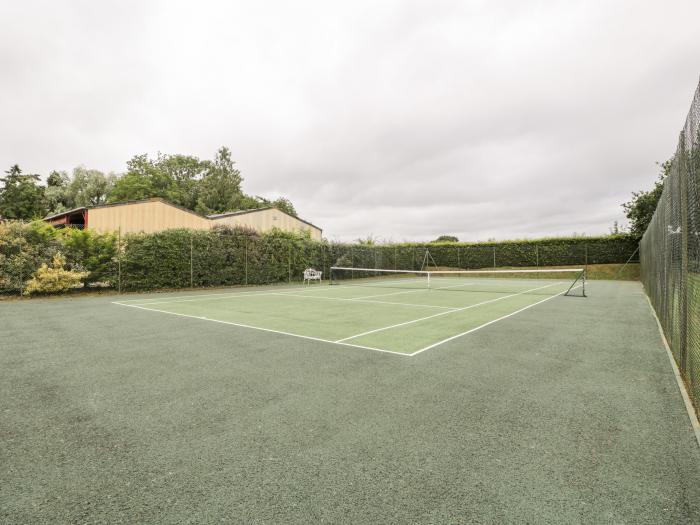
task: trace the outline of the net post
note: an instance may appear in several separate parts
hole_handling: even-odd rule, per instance
[[[586,270],[584,267],[576,277],[574,281],[563,295],[566,296],[575,296],[569,292],[576,288],[576,284],[580,281],[582,289],[582,293],[581,297],[587,297],[585,289],[586,277]]]

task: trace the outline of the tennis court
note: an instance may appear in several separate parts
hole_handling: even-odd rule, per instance
[[[589,281],[586,298],[562,295],[572,279],[437,277],[428,289],[423,276],[398,278],[375,276],[325,284],[14,301],[0,303],[0,341],[13,341],[0,350],[0,394],[3,422],[0,429],[0,523],[102,522],[197,523],[216,521],[262,523],[695,523],[700,519],[700,450],[651,309],[638,282]],[[411,323],[337,343],[340,339],[401,323]]]
[[[153,312],[193,318],[321,341],[350,348],[413,356],[557,298],[574,301],[573,296],[584,297],[585,278],[583,269],[468,272],[462,271],[420,271],[416,272],[347,268],[334,268],[336,278],[329,283],[320,283],[274,289],[267,288],[229,293],[183,294],[169,297],[114,301],[115,305]]]

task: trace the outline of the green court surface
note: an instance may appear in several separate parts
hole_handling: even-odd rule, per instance
[[[573,280],[539,278],[522,279],[443,277],[433,280],[432,286],[420,278],[361,279],[343,282],[333,286],[318,284],[277,289],[267,289],[229,293],[215,293],[117,301],[116,305],[228,324],[317,340],[353,348],[413,356],[456,338],[505,319],[566,293],[572,286]]]
[[[5,301],[0,302],[0,523],[354,523],[585,523],[700,524],[700,449],[651,309],[639,282],[587,282],[588,298],[563,296],[563,283],[538,278],[537,286],[508,280],[470,285],[470,291],[427,289],[409,281],[369,287],[314,285]]]

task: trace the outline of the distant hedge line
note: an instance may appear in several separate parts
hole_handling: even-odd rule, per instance
[[[277,231],[261,235],[251,230],[219,228],[209,231],[171,230],[153,234],[132,234],[119,238],[115,235],[73,229],[57,230],[44,223],[38,222],[27,225],[16,223],[0,223],[0,289],[6,293],[21,289],[42,263],[48,263],[56,253],[63,253],[67,268],[88,272],[85,285],[131,291],[176,288],[263,284],[301,280],[304,268],[313,267],[327,272],[332,265],[392,269],[421,269],[427,249],[432,257],[430,263],[443,267],[471,269],[494,267],[550,266],[614,263],[624,263],[636,249],[637,240],[625,235],[598,237],[555,238],[523,241],[479,243],[406,243],[373,245],[343,244],[314,241],[305,236]]]

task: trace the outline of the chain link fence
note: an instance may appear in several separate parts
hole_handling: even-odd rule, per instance
[[[14,222],[0,223],[0,294],[21,294],[27,281],[42,264],[50,264],[54,255],[60,253],[65,257],[67,269],[88,272],[85,288],[127,291],[247,285],[299,282],[305,268],[314,267],[329,276],[331,265],[364,268],[418,270],[431,267],[466,269],[525,267],[583,266],[587,264],[624,263],[636,247],[636,241],[626,236],[476,244],[385,244],[371,245],[318,242],[292,235],[278,234],[258,234],[251,231],[220,228],[210,231],[170,230],[153,234],[99,234],[83,230],[57,230],[39,221],[29,224]]]
[[[700,89],[699,85],[689,112],[658,206],[640,244],[641,260],[641,275],[645,289],[656,312],[669,345],[695,405],[696,411],[700,411]]]

